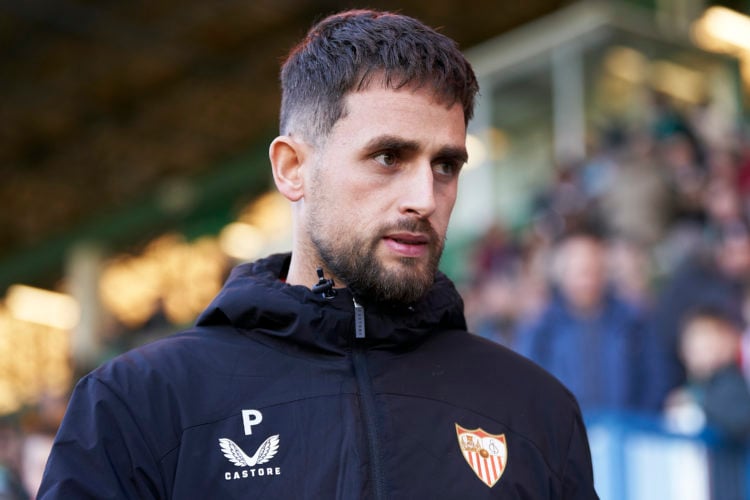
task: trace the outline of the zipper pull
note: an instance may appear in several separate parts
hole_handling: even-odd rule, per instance
[[[318,277],[318,282],[311,287],[312,293],[320,293],[322,297],[327,299],[331,299],[336,296],[336,290],[334,287],[334,283],[332,279],[325,279],[323,270],[320,266],[316,269]]]
[[[365,319],[364,308],[353,298],[354,309],[355,319],[355,338],[359,339],[363,339],[366,337],[365,326]]]

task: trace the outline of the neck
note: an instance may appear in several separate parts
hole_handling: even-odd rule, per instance
[[[314,269],[310,266],[306,265],[305,259],[301,256],[299,252],[293,251],[286,280],[287,283],[293,285],[302,285],[310,288],[317,280],[317,276]]]
[[[311,289],[315,286],[320,284],[320,276],[317,269],[322,269],[323,278],[327,280],[332,280],[335,287],[341,287],[346,285],[340,282],[323,263],[321,258],[314,252],[306,252],[295,245],[296,249],[292,251],[291,259],[286,281],[289,285],[301,285]]]

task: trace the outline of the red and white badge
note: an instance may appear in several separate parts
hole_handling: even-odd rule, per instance
[[[501,477],[505,469],[508,457],[506,439],[504,434],[496,435],[489,434],[480,428],[468,430],[455,423],[460,449],[466,461],[477,476],[481,480],[491,488]]]

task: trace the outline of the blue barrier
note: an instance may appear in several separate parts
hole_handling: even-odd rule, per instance
[[[732,444],[722,440],[709,430],[689,435],[669,431],[659,419],[637,415],[608,414],[585,417],[591,446],[596,488],[601,500],[750,500],[750,493],[747,483],[750,476],[750,454],[747,447]]]

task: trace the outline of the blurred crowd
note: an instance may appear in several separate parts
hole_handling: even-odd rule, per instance
[[[728,133],[713,126],[704,107],[681,109],[668,99],[657,94],[647,124],[633,128],[614,121],[601,127],[591,142],[591,151],[585,161],[557,166],[551,183],[535,194],[533,214],[525,226],[511,229],[497,222],[474,246],[469,277],[463,291],[470,331],[510,347],[548,369],[574,393],[586,415],[601,411],[657,415],[676,430],[692,432],[710,428],[726,439],[745,441],[750,439],[750,329],[750,139],[740,126]]]

